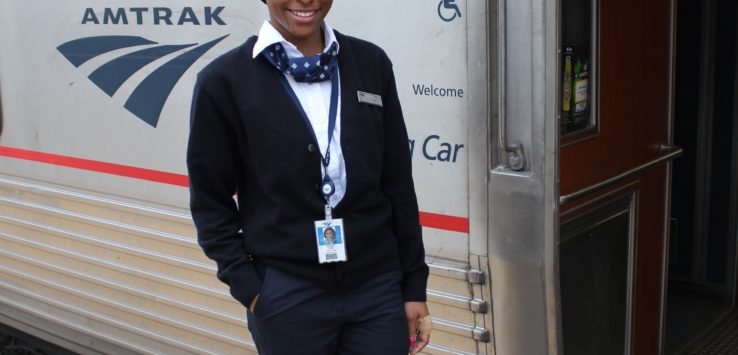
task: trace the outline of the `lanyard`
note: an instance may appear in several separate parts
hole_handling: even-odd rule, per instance
[[[321,161],[324,168],[324,175],[322,181],[321,191],[329,207],[329,198],[335,193],[335,186],[328,174],[328,167],[330,160],[330,147],[337,117],[339,82],[337,70],[334,70],[331,80],[331,92],[328,122],[328,141],[325,154],[321,154]],[[283,75],[279,75],[280,82],[287,92],[299,110],[312,135],[316,145],[319,148],[317,137],[310,121],[303,107],[283,73]]]

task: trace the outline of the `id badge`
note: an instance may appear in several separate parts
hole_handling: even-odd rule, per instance
[[[330,220],[323,220],[315,221],[315,226],[316,240],[318,248],[319,263],[343,262],[347,261],[345,242],[345,232],[342,219],[332,219]]]

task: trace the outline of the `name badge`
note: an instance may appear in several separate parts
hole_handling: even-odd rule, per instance
[[[357,91],[358,99],[359,103],[364,103],[380,107],[383,107],[382,101],[382,97],[379,95],[369,93],[360,91]]]
[[[318,258],[320,263],[345,262],[347,259],[345,244],[345,231],[342,219],[323,220],[315,221],[315,226],[316,240],[318,248]]]

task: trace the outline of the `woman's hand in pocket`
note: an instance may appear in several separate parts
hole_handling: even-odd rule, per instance
[[[253,315],[254,309],[260,294],[257,294],[253,299],[250,304],[249,307],[249,309]]]

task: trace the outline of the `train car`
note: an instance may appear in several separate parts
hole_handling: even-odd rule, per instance
[[[722,0],[702,0],[698,5],[674,0],[406,0],[335,1],[328,20],[335,29],[380,44],[392,59],[406,122],[430,275],[427,295],[435,326],[427,354],[659,354],[689,345],[701,329],[672,330],[673,323],[706,329],[735,304],[738,110],[729,99],[736,91],[737,62],[721,61],[722,77],[712,64],[729,52],[735,58],[737,29],[719,31],[738,18],[735,4]],[[215,277],[215,264],[200,251],[189,211],[185,156],[193,85],[199,70],[258,31],[268,12],[258,0],[155,0],[146,2],[9,0],[0,2],[0,323],[74,352],[88,354],[237,354],[256,351],[246,326],[245,311]],[[717,297],[721,306],[698,320],[678,316],[709,313],[689,306]],[[703,35],[677,40],[677,28],[685,34],[696,29]],[[697,64],[699,76],[680,75],[695,69],[687,64]],[[677,16],[677,5],[691,10]],[[685,51],[677,43],[698,46]],[[684,308],[670,306],[685,298]]]
[[[245,326],[245,312],[214,276],[215,266],[199,249],[189,213],[185,154],[192,89],[197,72],[219,55],[246,41],[268,16],[261,1],[158,1],[138,7],[116,1],[19,1],[1,2],[3,130],[0,143],[0,254],[0,305],[5,323],[81,352],[126,353],[235,353],[255,349]],[[486,120],[486,75],[472,77],[468,63],[481,68],[486,62],[486,48],[469,46],[469,35],[485,37],[486,4],[449,3],[447,7],[417,1],[398,4],[336,2],[330,16],[333,27],[380,44],[394,61],[410,133],[410,142],[431,276],[428,295],[436,326],[431,353],[477,353],[491,342],[489,297],[482,290],[489,273],[470,239],[485,236],[484,219],[470,223],[471,206],[468,197],[484,195],[484,183],[469,185],[469,166],[484,167],[487,155],[471,151],[468,123]],[[410,30],[404,40],[397,40],[398,22]],[[473,142],[486,136],[475,130]],[[480,108],[469,117],[468,107]],[[417,56],[428,58],[418,65]]]

